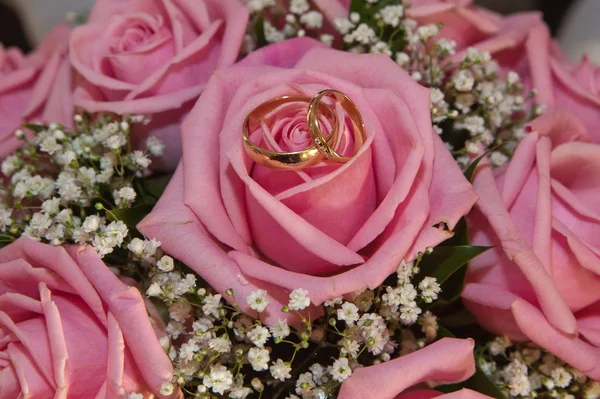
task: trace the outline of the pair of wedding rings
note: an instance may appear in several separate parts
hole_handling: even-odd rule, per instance
[[[244,120],[242,131],[242,139],[244,147],[249,157],[259,164],[273,169],[294,170],[300,170],[317,164],[323,161],[331,161],[337,163],[346,163],[353,157],[339,154],[337,149],[341,140],[340,130],[344,129],[345,121],[340,121],[335,110],[323,101],[325,97],[329,97],[342,107],[350,120],[354,137],[354,156],[366,140],[363,118],[354,102],[342,92],[328,89],[317,93],[313,98],[302,96],[284,96],[272,99],[263,103],[251,111]],[[290,152],[279,152],[259,146],[251,141],[249,132],[260,126],[266,116],[279,106],[295,102],[308,102],[307,121],[312,140],[312,145],[306,149]],[[319,117],[322,115],[333,122],[331,131],[325,138]]]

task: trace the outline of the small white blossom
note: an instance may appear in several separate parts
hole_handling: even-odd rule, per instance
[[[323,13],[316,11],[310,11],[300,16],[300,22],[305,25],[309,29],[320,29],[323,25]]]
[[[2,163],[1,168],[2,174],[3,174],[8,177],[12,175],[19,167],[21,162],[18,156],[16,155],[11,155],[4,159]]]
[[[173,270],[174,268],[174,261],[172,257],[166,255],[161,257],[161,258],[157,263],[157,268],[162,271],[165,272],[169,272]]]
[[[137,166],[143,169],[144,169],[148,168],[151,163],[151,160],[141,151],[135,151],[129,155],[132,163]]]
[[[268,369],[268,364],[270,360],[269,350],[262,348],[250,348],[248,352],[248,360],[255,371],[260,371]]]
[[[266,308],[269,303],[267,296],[267,291],[260,289],[251,292],[249,296],[247,297],[246,301],[250,308],[258,312],[264,312]]]
[[[210,339],[208,344],[210,349],[211,349],[219,353],[226,353],[230,352],[231,348],[231,342],[226,334],[222,335],[222,336]]]
[[[278,339],[283,339],[287,337],[291,332],[291,331],[286,320],[279,320],[276,324],[270,327],[270,331],[273,338]]]
[[[128,399],[144,399],[144,398],[143,394],[139,393],[130,393],[127,398]]]
[[[498,151],[493,151],[490,155],[490,162],[491,162],[493,166],[501,166],[508,162],[509,158],[504,154]]]
[[[6,209],[0,208],[0,230],[4,230],[11,225],[12,225],[13,221],[11,217],[12,215],[12,210],[10,209]]]
[[[98,215],[89,215],[84,221],[82,225],[82,230],[86,233],[92,233],[97,232],[104,223],[104,220]]]
[[[288,305],[291,310],[302,310],[310,306],[310,300],[308,296],[308,291],[300,288],[292,290],[289,296],[289,305]]]
[[[553,381],[557,387],[564,388],[568,387],[571,383],[573,376],[563,367],[557,367],[551,371],[551,376]]]
[[[233,386],[233,376],[231,372],[224,366],[220,364],[211,366],[210,374],[205,375],[203,378],[203,384],[207,387],[211,389],[214,393],[223,394]]]
[[[264,347],[265,344],[270,337],[271,336],[269,331],[267,328],[260,326],[256,326],[248,331],[247,336],[250,341],[256,346],[260,348]]]
[[[42,203],[42,210],[46,213],[50,215],[55,215],[59,213],[60,203],[60,199],[55,197],[52,198],[48,200],[47,200]]]
[[[120,133],[113,135],[103,141],[103,145],[107,148],[112,150],[116,150],[126,145],[127,143],[127,139],[125,135],[121,133]]]
[[[213,323],[210,319],[206,318],[201,318],[197,320],[192,324],[193,331],[195,332],[199,331],[203,332],[206,332],[214,327]]]
[[[369,44],[375,41],[377,37],[375,31],[368,25],[362,22],[352,34],[353,39],[357,42],[361,44]]]
[[[292,369],[289,364],[285,362],[281,359],[277,359],[277,360],[269,369],[272,376],[276,379],[280,381],[284,381],[292,377],[290,373]]]
[[[338,31],[343,35],[345,35],[349,33],[355,26],[349,19],[345,18],[338,18],[335,20],[335,24]]]
[[[346,321],[348,323],[353,323],[358,321],[359,317],[358,311],[359,311],[358,307],[352,303],[346,302],[340,307],[342,308],[337,310],[337,316],[338,320],[342,321]]]
[[[407,54],[403,52],[400,52],[396,54],[396,63],[400,66],[402,67],[406,65],[410,62],[410,58]]]
[[[426,302],[430,302],[438,298],[438,295],[441,290],[440,286],[437,282],[435,278],[429,277],[425,277],[419,284],[419,289],[421,290],[421,294],[425,299]]]
[[[151,284],[150,285],[146,291],[146,295],[149,297],[158,297],[162,294],[162,290],[159,284],[155,282]]]
[[[42,152],[45,152],[51,155],[61,150],[62,149],[62,145],[57,142],[56,138],[52,136],[47,136],[41,143],[39,147]]]
[[[327,34],[321,34],[319,38],[321,42],[331,47],[333,44],[335,38],[333,35]]]
[[[384,22],[385,23],[395,28],[399,26],[401,18],[404,16],[404,7],[401,5],[389,5],[381,9],[380,13]]]
[[[171,319],[179,322],[184,323],[191,315],[192,307],[190,303],[186,301],[179,301],[169,306],[168,311],[169,309],[169,315]]]
[[[221,301],[222,297],[219,293],[215,295],[207,295],[204,300],[204,304],[202,310],[205,314],[214,316],[214,317],[218,318],[219,314],[218,312],[221,306]]]
[[[310,8],[310,6],[307,0],[291,0],[290,3],[289,7],[289,11],[293,13],[298,15],[306,13]]]
[[[348,358],[339,358],[333,364],[331,372],[333,379],[339,382],[342,382],[348,378],[353,373],[348,363]]]
[[[417,34],[422,41],[426,41],[428,40],[439,33],[439,28],[435,25],[432,24],[428,25],[420,26],[417,30]]]
[[[472,73],[468,70],[459,70],[455,75],[453,79],[454,85],[458,91],[463,92],[468,92],[472,90],[474,86],[475,80]]]
[[[41,235],[52,225],[52,221],[50,217],[46,214],[37,212],[32,217],[29,223],[29,227],[38,234]]]
[[[164,145],[158,138],[154,137],[149,137],[146,142],[146,145],[148,152],[152,155],[156,157],[162,156],[164,151]]]
[[[194,342],[191,340],[187,342],[183,344],[182,344],[179,350],[179,355],[180,359],[184,360],[189,361],[193,360],[194,356],[200,349],[199,345],[198,345]]]
[[[165,396],[169,396],[172,394],[173,394],[175,388],[172,383],[168,382],[164,382],[161,386],[160,390],[160,394]]]
[[[145,243],[144,240],[142,240],[136,237],[131,240],[127,247],[135,256],[140,257],[144,254],[145,247]]]
[[[360,348],[360,346],[358,342],[354,340],[345,339],[340,342],[342,342],[342,346],[341,353],[349,356],[353,358],[357,358]]]
[[[135,191],[132,187],[126,186],[128,187],[124,187],[113,193],[113,197],[115,198],[115,205],[121,206],[130,204],[134,202],[137,195]]]

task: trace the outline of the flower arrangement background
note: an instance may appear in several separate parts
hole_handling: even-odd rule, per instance
[[[340,398],[600,398],[600,158],[598,69],[587,60],[573,65],[556,46],[538,13],[523,13],[503,17],[465,1],[413,0],[101,0],[74,26],[59,25],[31,55],[0,47],[0,244],[0,398]],[[337,90],[350,97],[364,123],[365,141],[356,146],[356,126],[338,103],[325,102],[335,120],[320,116],[321,125],[339,134],[339,152],[352,155],[347,163],[322,162],[304,169],[276,170],[250,159],[242,141],[242,128],[257,107],[283,97],[292,99],[272,109],[249,133],[253,140],[279,152],[300,151],[315,144],[307,103],[321,90]]]

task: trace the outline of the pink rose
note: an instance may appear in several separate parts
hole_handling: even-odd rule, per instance
[[[444,338],[415,352],[378,365],[357,369],[342,385],[338,399],[361,399],[366,398],[389,399],[426,399],[433,398],[456,399],[484,399],[489,397],[469,390],[465,390],[445,395],[435,390],[420,390],[404,392],[419,384],[427,382],[448,383],[465,381],[475,373],[475,364],[473,354],[474,342],[470,340]]]
[[[145,235],[159,239],[165,251],[185,262],[220,293],[233,288],[239,303],[253,290],[264,288],[271,294],[269,310],[272,316],[287,302],[287,293],[294,288],[307,289],[313,304],[318,305],[329,299],[369,287],[374,289],[396,270],[402,259],[412,260],[417,252],[446,240],[453,234],[438,225],[443,222],[451,229],[470,209],[477,198],[441,140],[432,130],[429,112],[429,90],[416,83],[388,57],[383,55],[358,55],[332,50],[311,39],[301,38],[275,44],[253,53],[238,66],[219,71],[210,82],[183,126],[184,154],[178,170],[156,208],[138,227]],[[311,97],[324,88],[340,89],[355,101],[364,118],[368,138],[354,158],[343,166],[324,164],[300,172],[272,170],[255,164],[246,157],[241,140],[242,121],[253,108],[270,99],[288,94],[303,94]],[[299,102],[280,108],[255,135],[269,135],[283,149],[306,148],[312,143],[306,124],[306,102]],[[352,134],[344,125],[344,147],[352,147]]]
[[[0,398],[125,398],[131,392],[142,393],[146,399],[158,394],[163,382],[171,380],[173,372],[171,363],[161,346],[153,329],[139,291],[122,283],[104,264],[93,250],[74,246],[67,249],[43,244],[24,238],[0,250]]]
[[[205,86],[210,76],[216,69],[229,66],[236,61],[247,24],[247,12],[240,0],[97,0],[93,8],[88,23],[75,29],[70,44],[71,62],[82,78],[75,92],[75,104],[90,112],[114,112],[120,114],[141,114],[151,116],[152,120],[148,126],[138,126],[134,134],[141,143],[149,134],[161,138],[167,147],[164,161],[174,167],[181,153],[180,124]]]
[[[567,60],[555,42],[551,39],[546,26],[537,26],[530,34],[525,46],[526,62],[521,62],[521,73],[529,83],[531,87],[537,90],[536,101],[546,106],[548,115],[563,110],[579,118],[585,127],[592,141],[600,144],[600,92],[598,84],[600,83],[600,70],[585,57],[578,65]]]
[[[7,156],[23,143],[14,136],[14,131],[25,122],[32,121],[40,121],[60,123],[71,127],[73,114],[72,97],[71,70],[67,56],[67,46],[70,29],[64,25],[58,25],[42,42],[39,48],[30,55],[25,56],[16,48],[5,49],[0,43],[0,160]]]
[[[557,137],[557,131],[552,131],[550,136],[533,131],[522,141],[509,165],[494,174],[487,163],[479,167],[473,184],[480,197],[476,211],[468,218],[473,245],[496,246],[471,262],[463,295],[466,304],[483,326],[497,334],[506,335],[516,340],[531,340],[594,379],[600,379],[600,206],[600,145],[578,142],[565,142],[553,147],[553,138]],[[567,119],[561,126],[566,131],[572,130]]]
[[[414,0],[411,7],[406,12],[408,17],[416,20],[421,24],[443,24],[440,36],[456,42],[457,55],[453,58],[456,62],[462,58],[468,47],[477,47],[484,46],[492,53],[512,49],[524,40],[533,24],[542,24],[541,17],[538,13],[521,13],[505,17],[485,9],[472,5],[472,0]]]

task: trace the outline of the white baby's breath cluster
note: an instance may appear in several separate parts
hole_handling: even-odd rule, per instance
[[[334,43],[334,36],[323,31],[325,22],[323,13],[313,4],[312,0],[245,0],[251,18],[245,38],[243,53],[246,54],[261,46],[296,37],[311,36],[330,46]]]
[[[499,166],[506,163],[524,134],[524,125],[543,111],[543,107],[534,103],[534,92],[526,93],[517,73],[502,71],[488,53],[469,49],[458,64],[451,58],[456,55],[456,45],[454,41],[439,37],[441,24],[419,25],[416,21],[406,17],[405,10],[410,6],[410,2],[374,0],[365,2],[361,13],[351,12],[348,18],[336,20],[336,27],[343,39],[347,51],[358,53],[383,53],[388,55],[417,81],[431,89],[431,111],[434,128],[463,167],[467,166],[474,156],[490,150],[489,157],[492,165]]]
[[[516,398],[534,398],[547,399],[551,398],[566,399],[596,399],[600,397],[600,383],[587,378],[583,373],[571,367],[555,356],[531,343],[518,344],[512,343],[507,337],[498,337],[487,344],[477,361],[480,368],[491,378],[507,397]]]
[[[406,54],[402,52],[407,43],[407,31],[415,22],[405,18],[405,11],[411,4],[400,1],[367,1],[362,12],[351,12],[347,18],[338,18],[335,22],[336,28],[342,37],[346,50],[355,53],[382,53],[388,55],[394,59],[401,59],[404,63]]]
[[[138,194],[134,188],[135,181],[146,173],[151,161],[149,157],[161,155],[162,145],[155,139],[149,139],[148,151],[133,151],[130,145],[131,126],[144,120],[137,116],[118,118],[103,116],[93,121],[86,115],[75,115],[76,128],[72,129],[56,124],[27,126],[34,134],[30,138],[21,130],[17,130],[16,135],[23,140],[23,146],[3,161],[1,167],[2,175],[0,211],[0,241],[7,243],[23,236],[55,245],[66,243],[90,244],[103,256],[112,253],[115,248],[122,246],[129,233],[128,226],[114,214],[116,210],[131,207],[136,201]]]
[[[309,291],[300,287],[289,293],[288,303],[281,309],[274,309],[275,304],[267,291],[259,288],[243,298],[237,298],[232,289],[221,295],[206,287],[200,286],[194,275],[182,273],[179,263],[159,250],[157,241],[136,238],[130,241],[128,247],[133,255],[149,271],[149,281],[146,287],[146,296],[161,299],[168,308],[169,320],[167,327],[168,338],[163,339],[162,344],[175,365],[175,376],[173,381],[192,397],[203,398],[324,398],[335,397],[341,385],[357,367],[371,366],[412,352],[435,340],[437,336],[437,318],[426,308],[439,297],[440,287],[434,278],[420,276],[419,263],[423,254],[414,262],[401,262],[391,285],[383,285],[375,290],[366,290],[344,298],[336,298],[323,303],[325,316],[312,321],[307,312],[312,305]],[[265,325],[262,320],[274,312],[283,315],[279,321]],[[243,299],[243,307],[238,301]]]
[[[462,166],[468,165],[473,157],[490,150],[489,158],[493,166],[500,166],[508,161],[518,143],[525,134],[524,125],[543,111],[541,106],[534,103],[535,92],[527,93],[517,73],[510,71],[503,77],[504,73],[488,53],[469,48],[457,68],[448,71],[442,85],[434,85],[431,92],[431,110],[434,127],[444,140]]]

